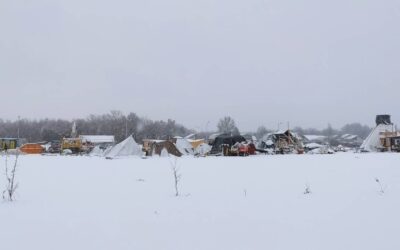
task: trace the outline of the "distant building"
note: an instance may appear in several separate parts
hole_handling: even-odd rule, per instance
[[[115,137],[111,135],[80,135],[79,137],[82,141],[82,143],[89,143],[94,145],[95,146],[99,145],[108,144],[114,145],[115,143]]]
[[[363,139],[360,137],[356,135],[349,134],[345,134],[337,138],[336,139],[338,144],[339,144],[346,147],[360,147],[363,142]]]
[[[82,144],[82,146],[83,150],[88,152],[92,150],[94,147],[98,147],[102,149],[105,149],[111,146],[115,146],[115,137],[111,135],[80,135],[79,138]]]
[[[12,138],[0,138],[0,150],[11,149],[15,149],[21,145],[23,140],[24,139]]]
[[[304,138],[306,143],[311,143],[326,144],[328,142],[328,138],[327,136],[319,135],[305,135],[303,136]]]

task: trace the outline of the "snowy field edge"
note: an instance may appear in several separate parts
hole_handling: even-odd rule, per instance
[[[204,158],[182,157],[177,160],[181,177],[179,185],[180,196],[174,197],[174,181],[171,169],[173,158],[152,157],[147,159],[131,158],[108,160],[103,158],[82,156],[21,156],[18,163],[17,179],[20,185],[17,191],[17,199],[14,203],[4,202],[0,203],[1,239],[3,249],[256,249],[399,249],[400,245],[397,239],[397,233],[400,229],[398,212],[400,207],[400,172],[398,165],[400,154],[367,154],[339,153],[334,155],[289,155],[257,156],[244,158],[234,157],[208,157]],[[383,194],[376,180],[380,181],[384,190]],[[0,185],[5,186],[5,180],[0,178]],[[0,163],[2,167],[4,156]]]

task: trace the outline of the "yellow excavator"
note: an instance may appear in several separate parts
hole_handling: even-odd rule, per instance
[[[77,135],[76,123],[74,121],[72,128],[71,137],[69,138],[63,138],[61,142],[61,152],[63,152],[65,150],[71,150],[72,153],[77,154],[81,152],[82,152],[82,141]]]
[[[67,150],[67,149],[71,150],[71,152],[76,154],[82,152],[82,140],[79,138],[63,138],[62,140],[61,147],[61,151]]]

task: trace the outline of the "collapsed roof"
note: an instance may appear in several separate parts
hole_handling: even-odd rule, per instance
[[[267,134],[262,139],[259,143],[258,146],[259,149],[274,148],[286,148],[292,145],[300,147],[303,147],[302,142],[302,138],[297,134],[289,130],[279,130],[279,131]]]
[[[182,155],[192,155],[194,154],[194,150],[192,145],[187,139],[183,138],[177,138],[176,141],[176,148],[180,151]]]
[[[169,155],[173,155],[181,158],[182,154],[178,149],[175,144],[170,141],[162,141],[160,142],[155,142],[151,144],[150,155],[154,155],[155,154],[161,156],[165,156],[163,155],[166,151]]]

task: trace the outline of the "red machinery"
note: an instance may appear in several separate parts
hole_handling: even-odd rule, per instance
[[[253,143],[249,143],[247,144],[241,144],[238,149],[238,155],[241,156],[255,155],[256,149],[255,145]]]

